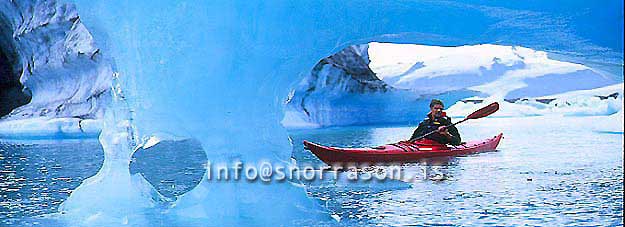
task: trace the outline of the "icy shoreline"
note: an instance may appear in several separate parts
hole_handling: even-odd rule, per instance
[[[88,138],[97,138],[101,132],[102,126],[102,120],[73,118],[29,118],[31,119],[26,119],[7,121],[0,121],[0,138],[19,139],[45,139]]]

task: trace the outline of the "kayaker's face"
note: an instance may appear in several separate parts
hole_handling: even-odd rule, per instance
[[[442,116],[443,108],[443,106],[439,104],[435,104],[435,105],[431,107],[431,112],[434,117],[438,117],[437,118]]]

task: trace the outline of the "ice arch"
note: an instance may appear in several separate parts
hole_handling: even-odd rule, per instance
[[[621,79],[622,44],[595,33],[589,35],[570,25],[587,26],[579,22],[589,19],[592,15],[570,14],[580,7],[554,12],[561,7],[544,4],[532,5],[490,5],[450,2],[416,2],[294,1],[290,2],[206,1],[184,1],[76,0],[80,14],[106,49],[115,59],[125,97],[134,116],[111,116],[102,140],[110,162],[99,176],[75,192],[65,205],[66,212],[94,221],[105,214],[125,224],[130,214],[136,215],[157,206],[150,194],[128,175],[127,163],[132,147],[124,144],[128,138],[142,138],[157,133],[196,138],[201,141],[209,160],[241,159],[247,161],[268,160],[274,162],[288,162],[291,149],[284,130],[279,123],[282,118],[283,99],[292,87],[318,60],[351,44],[380,41],[437,45],[457,45],[487,43],[518,45],[561,53],[560,57],[579,62],[609,62],[603,69]],[[210,220],[212,224],[283,224],[302,216],[318,217],[304,212],[317,209],[306,197],[303,190],[291,184],[223,183],[218,184],[204,180],[198,187],[179,198],[173,209],[167,209],[167,215],[187,219]],[[89,200],[91,193],[98,193],[100,201],[117,201],[127,199],[132,202],[107,202],[100,204]],[[622,3],[609,3],[621,6],[588,6],[604,11],[622,8]],[[138,137],[129,137],[134,127]],[[110,181],[119,175],[123,182]],[[266,216],[258,211],[271,211]],[[592,4],[579,1],[576,5]],[[142,222],[131,218],[130,222]]]

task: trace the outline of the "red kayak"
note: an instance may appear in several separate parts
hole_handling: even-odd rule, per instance
[[[445,156],[454,156],[472,154],[481,152],[494,151],[502,138],[502,133],[492,138],[478,141],[472,141],[458,146],[444,145],[428,139],[423,139],[415,142],[401,141],[396,143],[370,148],[343,148],[329,147],[306,141],[303,142],[305,147],[327,164],[340,163],[369,163],[392,162],[408,162],[426,158]]]

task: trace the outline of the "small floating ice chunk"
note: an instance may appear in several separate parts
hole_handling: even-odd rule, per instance
[[[147,149],[159,143],[162,140],[159,137],[155,136],[150,136],[147,140],[143,145],[143,149]]]

